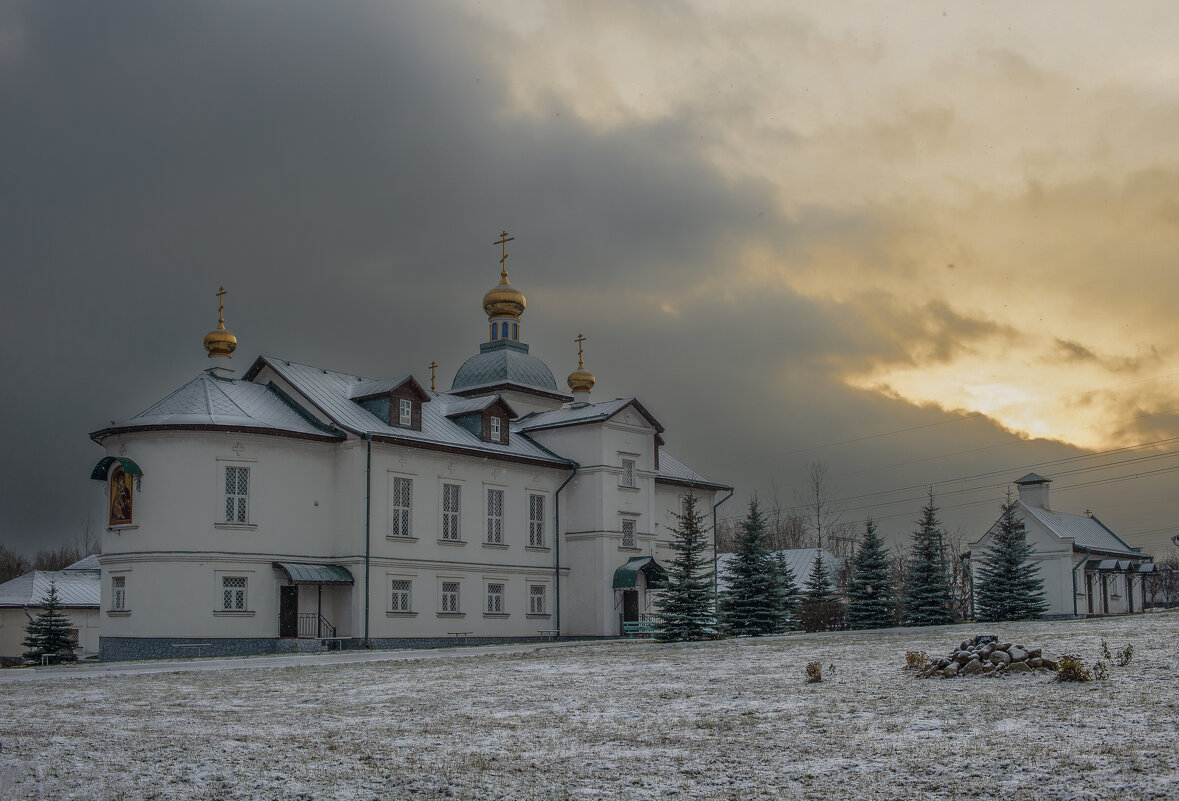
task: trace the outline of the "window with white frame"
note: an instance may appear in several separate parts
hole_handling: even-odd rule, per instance
[[[443,484],[442,539],[450,541],[460,541],[461,486],[454,484]]]
[[[545,496],[538,494],[529,494],[529,546],[536,547],[545,547],[545,528],[544,524],[545,512]]]
[[[412,401],[408,399],[399,399],[399,425],[407,427],[412,426]]]
[[[635,539],[636,523],[634,519],[626,518],[621,521],[622,535],[622,547],[629,548],[636,547]]]
[[[412,581],[404,579],[393,579],[391,582],[391,604],[390,608],[392,612],[411,612],[412,608],[411,604],[412,600]]]
[[[440,604],[440,612],[446,614],[451,614],[458,613],[460,609],[460,582],[445,581],[441,583]]]
[[[504,614],[505,610],[504,601],[505,589],[505,585],[501,583],[488,583],[486,597],[486,613],[491,614]]]
[[[543,585],[529,585],[529,614],[538,615],[546,614],[546,587]]]
[[[622,472],[620,485],[624,487],[633,488],[637,486],[636,482],[635,463],[634,459],[622,459]]]
[[[391,528],[391,535],[395,537],[411,537],[412,479],[401,477],[394,477],[392,489]]]
[[[492,441],[497,442],[501,441],[501,418],[497,417],[491,417],[490,422],[490,437]]]
[[[249,468],[237,466],[226,466],[224,475],[225,479],[225,522],[231,524],[248,524]]]
[[[502,545],[503,541],[504,490],[488,488],[487,495],[486,543],[491,544]]]
[[[223,611],[245,611],[247,607],[247,578],[243,576],[223,576],[221,581],[222,591],[222,603],[221,607]]]
[[[127,608],[126,603],[126,576],[113,576],[111,580],[112,591],[111,610],[124,610]]]

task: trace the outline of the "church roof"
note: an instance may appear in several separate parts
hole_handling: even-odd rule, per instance
[[[1069,514],[1047,510],[1018,501],[1017,506],[1024,516],[1033,518],[1042,524],[1057,537],[1073,539],[1075,548],[1082,549],[1087,548],[1103,552],[1131,555],[1140,557],[1145,556],[1140,550],[1136,550],[1123,541],[1111,530],[1093,516]]]
[[[547,462],[564,467],[572,463],[524,436],[510,436],[507,443],[484,442],[481,438],[449,418],[458,409],[465,409],[472,403],[468,399],[435,392],[425,392],[430,400],[422,404],[421,430],[392,426],[352,400],[352,386],[376,381],[368,378],[323,369],[267,356],[261,356],[246,375],[255,376],[262,366],[268,366],[285,381],[338,426],[354,433],[425,443]],[[476,405],[489,403],[488,398],[475,399]],[[519,429],[512,423],[509,430],[514,433]]]
[[[659,467],[657,473],[657,480],[665,480],[680,483],[707,486],[717,488],[731,489],[726,485],[722,485],[707,479],[665,451],[661,449],[659,456]]]
[[[32,571],[0,585],[0,607],[11,607],[38,606],[49,590],[50,584],[55,586],[60,603],[67,607],[98,607],[100,603],[101,575],[96,556],[91,556],[60,571]],[[92,559],[94,567],[89,567]]]
[[[331,436],[342,437],[341,433],[319,423],[305,414],[293,404],[276,388],[248,381],[219,378],[206,371],[143,411],[126,421],[117,423],[91,436],[95,437],[122,429],[161,428],[210,428],[256,429],[319,437]]]
[[[556,381],[549,367],[538,357],[529,354],[527,345],[510,340],[498,340],[481,344],[479,353],[466,360],[459,368],[452,383],[451,391],[495,386],[507,383],[551,393],[559,393]]]

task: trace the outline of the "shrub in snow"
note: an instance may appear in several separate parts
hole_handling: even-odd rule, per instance
[[[821,667],[821,663],[817,661],[814,661],[807,664],[805,668],[805,672],[807,683],[818,683],[822,681]]]
[[[1092,679],[1091,673],[1085,666],[1079,655],[1073,654],[1066,654],[1061,656],[1057,670],[1057,677],[1058,681],[1077,682],[1086,682]]]
[[[1094,678],[1099,681],[1105,681],[1108,677],[1108,671],[1106,663],[1100,660],[1094,664],[1092,671]]]
[[[1133,657],[1134,650],[1132,644],[1127,644],[1116,656],[1114,660],[1115,664],[1120,667],[1123,667],[1129,664]]]
[[[906,663],[904,669],[911,671],[922,671],[929,667],[929,660],[927,654],[923,651],[908,651],[906,654]]]

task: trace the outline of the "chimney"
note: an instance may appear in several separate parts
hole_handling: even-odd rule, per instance
[[[1030,473],[1014,482],[1017,486],[1019,500],[1027,506],[1041,508],[1047,511],[1050,510],[1049,501],[1049,484],[1051,480],[1034,473]]]

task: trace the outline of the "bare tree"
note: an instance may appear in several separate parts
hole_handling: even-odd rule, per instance
[[[904,612],[904,599],[908,578],[908,561],[903,547],[898,546],[893,552],[889,559],[890,567],[890,580],[894,595],[893,606],[894,621],[898,626]]]
[[[74,549],[84,557],[93,554],[101,554],[101,534],[92,517],[87,516],[75,537],[74,544]]]
[[[0,543],[0,584],[29,572],[31,567],[27,559],[4,545]]]
[[[961,620],[973,619],[969,568],[963,563],[963,557],[967,552],[965,545],[967,537],[960,526],[952,533],[946,533],[943,542],[950,580],[951,596],[951,604],[957,618]]]
[[[1172,549],[1165,558],[1156,563],[1155,573],[1145,575],[1145,588],[1150,597],[1152,607],[1156,606],[1156,599],[1160,596],[1167,607],[1174,606],[1179,599],[1179,551]]]
[[[828,467],[820,461],[814,461],[808,465],[806,487],[797,504],[802,510],[808,532],[812,537],[813,547],[823,548],[825,536],[828,540],[828,551],[832,550],[831,546],[841,547],[833,537],[847,537],[851,535],[851,527],[841,522],[841,511],[833,497],[832,485]]]

